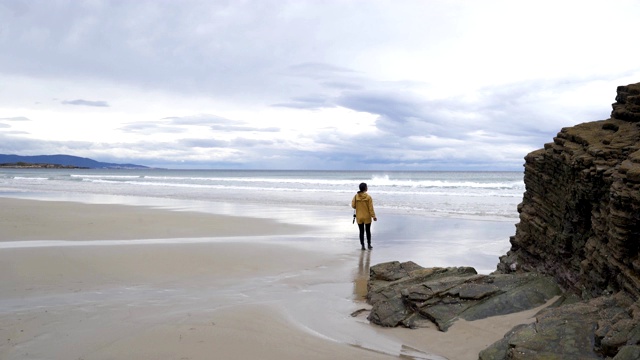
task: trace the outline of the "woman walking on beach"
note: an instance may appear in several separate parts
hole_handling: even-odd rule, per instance
[[[361,183],[359,186],[359,190],[352,200],[352,208],[354,208],[356,212],[356,219],[359,229],[359,238],[362,250],[365,250],[364,239],[364,234],[366,233],[368,248],[372,250],[371,239],[371,227],[372,219],[377,222],[377,218],[375,214],[372,197],[367,194],[368,187],[366,183]]]

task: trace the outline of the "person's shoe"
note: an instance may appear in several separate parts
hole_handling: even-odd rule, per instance
[[[366,250],[364,246],[362,246],[361,250],[364,250],[362,251]]]
[[[373,248],[369,243],[368,248],[369,250],[373,249]],[[364,249],[364,248],[363,247],[363,249]]]

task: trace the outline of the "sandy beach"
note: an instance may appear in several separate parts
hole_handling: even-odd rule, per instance
[[[56,201],[42,201],[22,199],[1,198],[0,219],[0,226],[3,230],[0,236],[0,241],[22,240],[124,240],[166,238],[191,238],[237,236],[283,235],[299,232],[303,227],[256,218],[218,215],[214,217],[206,213],[191,211],[169,211],[162,209],[140,206],[105,204],[98,206],[76,202]]]
[[[332,246],[319,247],[312,241],[300,241],[314,231],[313,227],[261,218],[208,214],[194,211],[174,211],[141,206],[85,204],[73,202],[0,198],[0,359],[301,359],[391,359],[401,357],[419,359],[476,359],[479,351],[499,339],[516,324],[530,322],[536,310],[472,322],[458,321],[446,334],[430,328],[416,330],[379,328],[366,322],[366,313],[351,318],[350,313],[369,306],[362,300],[372,253]]]

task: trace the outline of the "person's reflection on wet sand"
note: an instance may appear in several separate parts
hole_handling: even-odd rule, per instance
[[[360,251],[359,262],[357,271],[355,272],[354,281],[354,294],[356,299],[361,300],[366,299],[367,291],[367,286],[369,277],[370,259],[371,251]]]

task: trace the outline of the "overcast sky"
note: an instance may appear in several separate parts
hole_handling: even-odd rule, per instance
[[[327,0],[238,0],[112,1],[0,0],[0,154],[68,154],[112,162],[130,162],[150,166],[180,168],[443,170],[522,170],[525,154],[546,144],[564,127],[609,117],[617,86],[640,82],[640,48],[637,44],[640,1],[487,0],[481,1],[410,0],[367,1]]]

